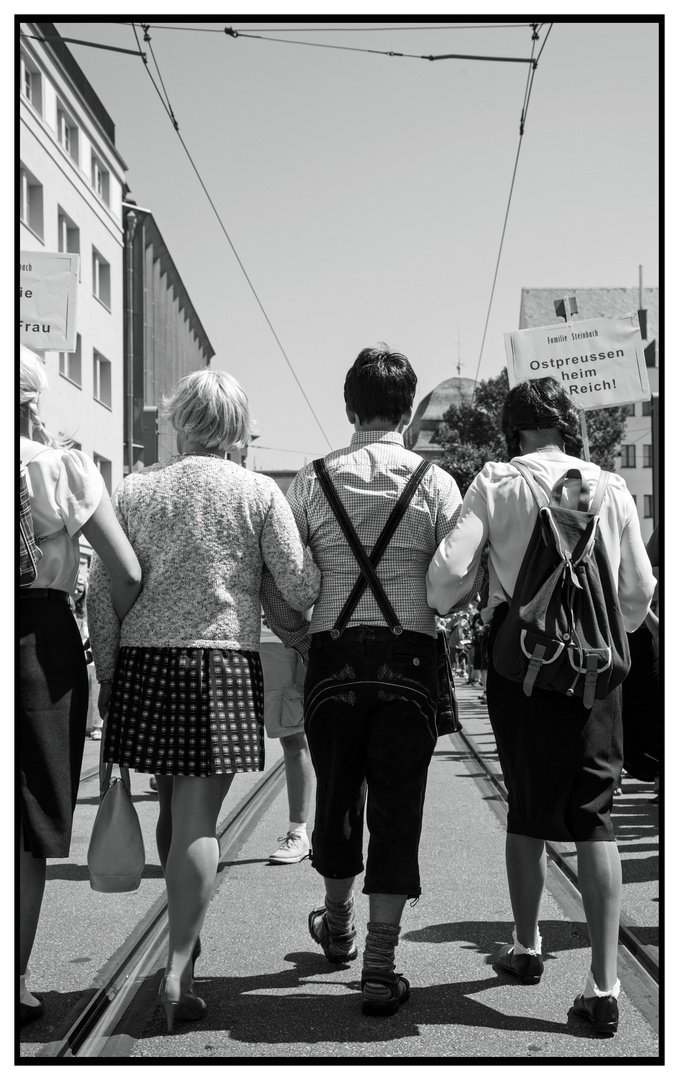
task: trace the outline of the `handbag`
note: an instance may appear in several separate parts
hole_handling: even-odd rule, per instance
[[[438,736],[455,733],[462,730],[462,725],[459,719],[459,711],[455,691],[452,667],[445,631],[438,631],[437,637],[438,693],[436,717]]]
[[[120,777],[112,778],[113,764],[100,765],[100,802],[89,843],[87,861],[91,888],[95,891],[107,893],[131,892],[138,888],[145,865],[145,849],[140,823],[131,797],[129,768],[120,765]]]

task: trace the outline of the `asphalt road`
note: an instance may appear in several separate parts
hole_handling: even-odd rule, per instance
[[[300,1061],[374,1063],[385,1058],[434,1063],[453,1059],[472,1062],[565,1064],[568,1059],[658,1064],[658,1014],[633,961],[622,965],[619,1033],[613,1038],[595,1038],[588,1023],[568,1011],[582,989],[588,965],[588,944],[582,913],[563,889],[551,882],[544,899],[541,921],[546,970],[539,986],[523,987],[492,967],[501,944],[511,939],[512,924],[504,868],[504,827],[497,799],[458,740],[446,736],[439,741],[430,771],[421,849],[423,894],[418,903],[405,909],[397,961],[412,984],[411,999],[391,1018],[363,1018],[360,1009],[360,960],[342,968],[329,965],[307,932],[307,913],[323,899],[322,880],[307,861],[293,866],[272,866],[266,861],[288,821],[285,788],[264,812],[232,862],[222,865],[202,935],[203,953],[196,968],[197,992],[208,1002],[208,1014],[201,1023],[177,1023],[175,1035],[169,1037],[150,988],[125,1016],[109,1046],[109,1054],[140,1065],[166,1061],[206,1064]],[[46,1056],[63,1023],[87,988],[97,986],[101,971],[164,889],[153,841],[156,798],[145,777],[134,776],[133,791],[147,842],[147,869],[138,892],[117,896],[90,891],[85,854],[97,802],[97,782],[82,785],[70,858],[50,863],[44,913],[31,966],[30,986],[46,1000],[45,1018],[22,1029],[20,1053],[25,1058]],[[649,786],[626,780],[616,809],[625,867],[624,905],[656,945],[658,932],[658,809]],[[487,717],[475,687],[459,689],[464,727],[480,742],[489,741]],[[356,892],[359,944],[364,938],[368,908],[359,877]],[[224,808],[234,805],[258,777],[237,776]],[[281,754],[278,742],[267,742],[268,766]],[[99,744],[88,743],[87,758],[95,762]]]

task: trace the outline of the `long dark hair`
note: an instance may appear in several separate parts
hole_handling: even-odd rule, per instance
[[[581,458],[583,449],[579,413],[560,384],[550,376],[541,379],[525,381],[512,388],[505,399],[502,414],[502,430],[510,457],[521,455],[519,433],[523,430],[556,429],[562,437],[566,454]]]

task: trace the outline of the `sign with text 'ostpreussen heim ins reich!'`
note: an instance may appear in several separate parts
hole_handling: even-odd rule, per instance
[[[514,331],[504,335],[510,388],[523,381],[551,376],[561,383],[574,405],[585,410],[620,406],[651,398],[642,340],[636,314],[614,318],[602,318]]]
[[[79,255],[68,253],[54,253],[22,251],[20,255],[20,343],[34,350],[54,350],[72,352],[76,350],[76,326]]]

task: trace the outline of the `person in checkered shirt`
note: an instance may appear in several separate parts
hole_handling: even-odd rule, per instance
[[[438,685],[435,612],[427,605],[425,574],[438,544],[456,524],[461,502],[460,492],[452,476],[433,465],[423,477],[378,566],[378,576],[404,632],[392,633],[371,591],[366,589],[342,633],[330,633],[359,575],[358,564],[311,464],[296,474],[287,496],[302,537],[323,575],[310,626],[278,598],[270,576],[263,582],[263,600],[272,629],[306,659],[305,726],[317,782],[315,822],[312,837],[312,865],[325,879],[325,901],[309,915],[309,932],[331,963],[348,963],[357,957],[353,891],[355,877],[365,869],[363,892],[369,895],[369,916],[361,982],[364,1014],[393,1014],[409,996],[409,981],[395,971],[395,953],[405,901],[421,894],[418,854],[427,772],[437,738],[435,717]],[[402,433],[411,418],[417,378],[406,356],[382,347],[363,349],[347,374],[344,389],[347,417],[354,430],[350,445],[325,457],[326,470],[365,550],[370,553],[406,483],[422,460],[404,446]],[[363,858],[363,823],[366,804],[370,841],[365,865]]]

